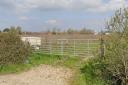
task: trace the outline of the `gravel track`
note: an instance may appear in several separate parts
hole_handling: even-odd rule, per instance
[[[72,73],[70,69],[66,69],[61,67],[55,67],[47,65],[42,65],[38,67],[36,67],[26,72],[21,73],[17,74],[13,74],[3,75],[0,76],[0,85],[69,85],[68,82],[71,77],[72,77]]]

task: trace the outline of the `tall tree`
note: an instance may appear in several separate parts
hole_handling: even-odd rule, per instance
[[[18,26],[17,25],[16,29],[19,34],[22,34],[22,27]]]
[[[70,27],[67,31],[68,34],[73,34],[71,33],[77,32],[77,31],[71,28]]]

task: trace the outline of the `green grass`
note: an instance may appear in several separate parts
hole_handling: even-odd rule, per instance
[[[97,60],[93,59],[89,59],[89,60],[81,62],[80,60],[79,62],[81,63],[77,63],[80,64],[75,68],[76,74],[75,72],[76,76],[75,74],[73,81],[72,79],[71,85],[109,85],[105,83],[107,82],[101,77],[101,72],[100,71],[101,67],[98,65]]]
[[[24,71],[30,69],[31,65],[27,64],[21,64],[17,65],[13,65],[3,66],[1,70],[0,69],[0,74],[5,74],[16,73]]]
[[[29,57],[29,62],[25,64],[12,65],[8,65],[4,66],[0,69],[0,74],[15,73],[17,73],[29,70],[30,69],[33,67],[38,66],[42,64],[52,65],[56,66],[59,65],[57,66],[62,66],[70,68],[71,68],[75,67],[73,66],[76,65],[79,60],[79,58],[77,57],[61,56],[57,55],[51,55],[45,54],[38,52],[40,53],[35,53],[31,54],[30,59]]]
[[[50,55],[39,53],[36,53],[32,54],[30,58],[30,62],[29,63],[33,65],[33,66],[43,64],[47,64],[52,65],[59,61],[61,58],[61,56],[55,55]]]
[[[24,71],[26,71],[32,68],[33,67],[37,66],[41,64],[47,64],[52,65],[59,61],[60,60],[60,56],[55,55],[54,57],[54,55],[50,56],[52,55],[48,55],[40,53],[34,53],[30,56],[29,61],[29,62],[25,64],[11,65],[7,65],[2,67],[0,71],[0,74],[14,73],[18,73]]]
[[[79,57],[73,57],[65,56],[53,55],[49,55],[41,53],[34,53],[30,56],[29,61],[29,63],[25,64],[15,65],[11,65],[5,66],[0,70],[0,74],[14,73],[18,73],[29,70],[30,69],[33,67],[40,66],[38,65],[44,64],[56,66],[60,66],[72,69],[75,73],[73,78],[70,83],[72,85],[105,85],[104,82],[99,76],[95,77],[96,76],[92,75],[92,70],[94,70],[91,65],[92,64],[88,64],[80,59]],[[79,69],[83,68],[86,67],[87,70],[86,71],[87,73],[80,72],[82,71]]]

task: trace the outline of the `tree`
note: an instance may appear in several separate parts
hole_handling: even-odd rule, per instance
[[[5,32],[9,32],[11,30],[8,28],[6,28],[2,31]]]
[[[16,29],[18,33],[18,34],[22,34],[22,27],[18,26],[17,25]]]
[[[94,31],[90,29],[84,28],[80,30],[80,34],[94,34]]]
[[[117,80],[117,82],[121,81],[122,84],[120,85],[128,85],[128,10],[126,7],[125,9],[121,9],[117,11],[116,12],[114,16],[112,18],[108,23],[107,25],[107,29],[110,33],[111,34],[106,37],[108,37],[106,41],[105,42],[105,57],[104,61],[107,65],[107,67],[106,67],[113,75]]]
[[[77,32],[77,31],[71,28],[70,27],[67,31],[68,34],[73,34],[71,33]]]
[[[52,34],[57,34],[57,28],[53,28],[52,30]]]
[[[2,31],[5,32],[9,32],[10,31],[18,33],[18,34],[22,34],[22,28],[20,26],[14,27],[16,26],[10,26],[12,27],[6,28]]]
[[[27,43],[23,42],[17,33],[18,32],[14,32],[17,30],[12,30],[6,33],[0,33],[0,66],[12,64],[18,64],[25,63],[25,62],[28,58],[31,51],[31,47],[30,47],[29,43]]]

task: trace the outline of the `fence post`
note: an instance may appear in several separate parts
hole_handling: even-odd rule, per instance
[[[105,52],[105,47],[103,37],[101,35],[100,44],[100,54],[101,58],[104,58]]]
[[[63,55],[64,48],[63,47],[64,43],[62,39],[61,44],[61,55]]]
[[[52,42],[49,42],[50,52],[51,55],[52,53]]]
[[[76,56],[76,52],[75,50],[76,46],[75,48],[76,43],[74,38],[74,56]]]
[[[88,57],[90,54],[90,40],[88,38]]]

